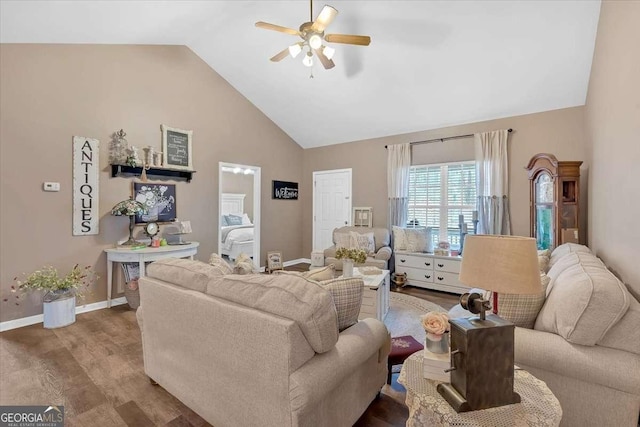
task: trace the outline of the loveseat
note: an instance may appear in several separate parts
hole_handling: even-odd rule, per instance
[[[634,295],[638,290],[626,288],[586,246],[565,243],[551,253],[547,274],[549,282],[544,303],[536,318],[534,329],[515,327],[515,363],[546,383],[561,403],[563,413],[561,426],[620,426],[637,427],[640,410],[640,303]],[[450,311],[451,318],[471,314],[462,310],[459,304]]]
[[[215,427],[236,426],[351,426],[363,413],[385,384],[390,340],[386,327],[375,319],[363,320],[339,332],[336,309],[330,292],[317,283],[294,275],[224,275],[213,266],[202,262],[180,259],[166,259],[150,264],[146,276],[139,279],[141,302],[137,315],[142,335],[145,374]]]
[[[356,233],[360,235],[365,235],[372,234],[373,242],[372,248],[366,252],[368,252],[367,258],[364,264],[358,264],[365,266],[374,266],[383,269],[388,269],[388,262],[392,254],[392,250],[390,246],[390,232],[385,228],[375,228],[344,226],[333,230],[332,236],[333,242],[332,246],[324,250],[324,265],[326,266],[331,264],[335,265],[336,270],[342,271],[342,260],[336,258],[336,251],[341,243],[341,237],[349,240],[350,244],[342,243],[344,247],[353,247],[355,243],[351,238],[345,237],[351,235],[351,233]]]

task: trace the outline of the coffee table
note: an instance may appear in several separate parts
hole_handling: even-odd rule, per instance
[[[367,275],[361,274],[358,268],[354,268],[353,276],[362,278],[364,282],[364,288],[362,304],[359,316],[359,320],[366,318],[375,318],[382,321],[388,312],[389,308],[390,280],[389,270],[381,270],[381,273],[376,275]]]
[[[562,410],[559,402],[545,383],[524,370],[516,369],[514,379],[514,390],[521,395],[521,403],[470,412],[457,413],[436,390],[438,381],[423,378],[423,351],[418,351],[405,360],[398,381],[406,390],[406,403],[409,409],[409,418],[406,423],[407,427],[416,426],[454,426],[458,427],[469,426],[558,426],[562,417]]]

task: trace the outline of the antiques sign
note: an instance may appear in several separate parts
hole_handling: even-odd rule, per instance
[[[273,185],[273,190],[272,199],[298,200],[298,182],[274,181],[276,180],[272,181]]]
[[[99,233],[99,212],[98,208],[99,196],[99,188],[98,184],[99,172],[99,141],[96,139],[74,136],[73,139],[73,235],[95,235]]]

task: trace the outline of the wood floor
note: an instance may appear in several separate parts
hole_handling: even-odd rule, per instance
[[[141,338],[134,311],[124,305],[78,315],[76,323],[61,329],[45,329],[39,324],[0,333],[0,405],[65,405],[65,426],[205,426],[209,424],[175,398],[158,386],[151,385],[144,373],[142,355]],[[404,388],[396,382],[398,374],[394,374],[392,384],[384,387],[381,397],[374,401],[356,424],[358,426],[404,426],[408,415],[404,400]],[[431,301],[448,309],[457,302],[458,296],[406,287],[402,292]],[[303,264],[290,269],[304,269]]]

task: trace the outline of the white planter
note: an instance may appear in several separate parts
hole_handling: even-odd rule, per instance
[[[63,327],[75,323],[75,315],[76,299],[74,293],[61,294],[56,300],[48,301],[43,302],[43,306],[44,328],[50,329]]]
[[[343,262],[343,277],[348,278],[353,277],[353,272],[354,264],[353,260],[349,259],[344,259]]]

